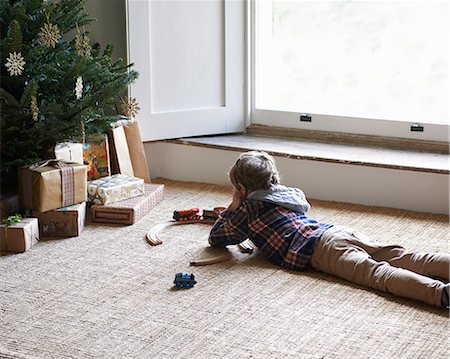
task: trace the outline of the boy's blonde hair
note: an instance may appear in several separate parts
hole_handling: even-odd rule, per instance
[[[280,179],[279,174],[272,156],[262,151],[250,151],[240,155],[238,159],[230,171],[229,176],[232,183],[236,188],[239,183],[244,186],[248,193],[260,189],[266,190],[270,188],[271,184],[280,184]]]

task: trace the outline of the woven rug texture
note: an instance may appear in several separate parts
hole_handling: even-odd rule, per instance
[[[152,247],[145,240],[146,233],[152,226],[170,219],[174,210],[194,207],[209,208],[228,205],[231,199],[231,188],[214,185],[157,180],[165,185],[165,199],[147,215],[133,226],[125,226],[90,223],[78,238],[43,240],[23,254],[3,254],[0,258],[0,357],[7,358],[361,358],[450,358],[448,311],[351,284],[340,279],[311,270],[299,273],[282,269],[268,262],[256,251],[252,254],[243,254],[234,246],[229,249],[234,257],[228,262],[202,267],[190,267],[189,262],[208,253],[207,238],[210,226],[197,224],[172,227],[161,232],[162,245]],[[350,226],[383,243],[398,243],[412,250],[448,252],[449,234],[448,217],[399,210],[312,200],[311,217],[325,222]],[[191,290],[174,290],[173,281],[176,272],[194,273],[198,283]]]

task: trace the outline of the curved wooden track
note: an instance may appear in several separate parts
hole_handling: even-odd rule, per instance
[[[153,246],[159,245],[163,243],[159,236],[162,231],[169,227],[177,225],[194,224],[206,224],[210,225],[214,224],[215,220],[192,220],[182,221],[168,220],[168,221],[160,223],[152,227],[147,233],[146,238],[148,243]],[[196,266],[215,264],[229,260],[232,258],[232,254],[227,251],[227,252],[211,257],[207,258],[195,259],[190,262],[191,265]],[[239,250],[243,253],[252,253],[254,248],[250,241],[248,239],[238,245]]]

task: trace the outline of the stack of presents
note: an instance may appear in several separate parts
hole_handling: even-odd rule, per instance
[[[0,227],[0,251],[17,252],[24,252],[36,243],[40,238],[63,237],[78,237],[86,224],[86,214],[90,212],[91,222],[98,222],[130,225],[139,220],[161,201],[164,195],[164,185],[151,184],[146,158],[137,122],[128,122],[112,129],[109,133],[90,136],[82,143],[63,143],[55,146],[53,159],[19,168],[19,206],[27,215],[27,219],[20,216],[10,216]]]

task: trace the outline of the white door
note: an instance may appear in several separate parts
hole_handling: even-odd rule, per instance
[[[244,100],[245,89],[244,62],[245,5],[243,0],[207,0],[203,1],[189,0],[127,0],[127,16],[129,61],[139,73],[139,79],[131,86],[130,95],[138,100],[140,110],[137,118],[144,141],[200,135],[239,132],[244,130],[245,115]]]

